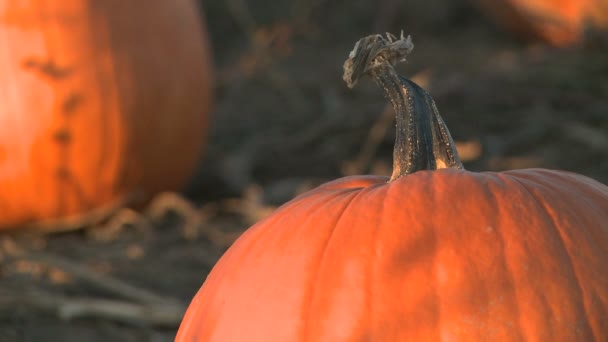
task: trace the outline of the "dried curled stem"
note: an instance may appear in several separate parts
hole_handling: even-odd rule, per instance
[[[406,60],[406,56],[413,50],[414,45],[410,36],[405,37],[402,30],[399,39],[391,33],[386,33],[386,38],[380,34],[372,35],[363,38],[358,41],[353,49],[349,54],[349,58],[344,62],[344,72],[343,79],[349,88],[353,88],[362,76],[386,64],[395,65]]]
[[[413,50],[414,45],[410,36],[405,37],[402,32],[399,39],[392,34],[367,36],[358,41],[344,64],[344,73],[343,78],[349,87],[353,87],[363,75],[370,74],[382,88],[386,96],[392,104],[396,114],[397,130],[393,156],[394,160],[391,181],[408,174],[423,170],[434,170],[444,168],[463,169],[455,145],[447,128],[437,109],[434,101],[428,93],[412,81],[399,76],[394,69],[395,64],[405,60],[407,55]]]

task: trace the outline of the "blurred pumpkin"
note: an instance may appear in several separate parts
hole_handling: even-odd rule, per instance
[[[429,94],[411,81],[397,76],[391,64],[404,58],[413,46],[409,39],[371,35],[358,42],[345,65],[345,79],[351,87],[363,73],[370,73],[385,91],[397,114],[397,134],[393,177],[355,176],[338,179],[297,197],[245,232],[217,263],[190,304],[175,341],[571,341],[606,341],[608,330],[608,186],[574,173],[541,169],[479,173],[464,171],[453,142]]]
[[[480,8],[500,25],[530,40],[540,40],[556,46],[564,46],[582,40],[586,29],[597,29],[604,30],[608,28],[608,0],[506,0],[502,1],[488,0],[473,0]]]
[[[0,105],[0,228],[13,228],[48,220],[55,223],[48,229],[62,229],[62,219],[95,210],[137,193],[144,199],[161,190],[178,190],[189,179],[201,154],[208,123],[211,95],[210,54],[204,25],[194,0],[151,0],[143,2],[115,0],[21,0],[0,0]]]

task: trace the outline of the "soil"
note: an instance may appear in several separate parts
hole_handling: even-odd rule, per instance
[[[89,314],[69,310],[82,300],[111,300],[113,305],[154,301],[140,294],[149,292],[183,306],[189,303],[215,262],[241,232],[290,198],[319,184],[348,174],[390,174],[394,125],[380,90],[367,79],[351,91],[342,82],[342,65],[356,40],[371,33],[404,31],[412,35],[416,48],[399,72],[421,84],[433,95],[470,171],[488,171],[540,167],[573,171],[608,184],[608,49],[598,42],[560,50],[522,41],[498,29],[466,1],[427,0],[417,6],[390,0],[374,2],[360,0],[336,1],[209,0],[201,3],[209,30],[216,67],[216,96],[209,146],[194,179],[185,192],[186,200],[170,193],[159,197],[156,208],[139,214],[127,210],[106,224],[73,232],[45,236],[13,235],[0,237],[0,341],[173,341],[182,308],[178,308],[176,316],[151,320],[149,311],[123,319],[117,312]],[[135,288],[132,292],[116,286],[115,282]]]

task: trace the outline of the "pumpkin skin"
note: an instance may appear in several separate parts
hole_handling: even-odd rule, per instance
[[[583,341],[608,339],[608,214],[608,187],[593,180],[573,173],[540,169],[479,173],[465,171],[450,134],[431,96],[412,81],[399,76],[392,65],[404,60],[414,47],[412,40],[402,35],[371,35],[358,40],[344,65],[344,81],[352,88],[363,75],[370,75],[384,91],[397,116],[392,177],[363,176],[342,178],[297,197],[245,232],[220,259],[190,304],[175,341]]]
[[[45,220],[60,219],[96,209],[137,192],[145,199],[159,191],[180,189],[190,177],[201,155],[207,129],[211,98],[211,63],[206,33],[195,3],[190,0],[151,0],[144,3],[115,0],[26,0],[22,1],[0,0],[0,81],[4,89],[0,94],[0,228],[15,228]]]
[[[388,178],[371,176],[348,177],[325,184],[292,200],[244,233],[218,262],[193,300],[181,324],[176,341],[513,341],[519,340],[560,341],[607,340],[608,330],[608,187],[584,176],[566,172],[540,169],[477,173],[460,170],[444,169],[416,172],[387,183]]]
[[[586,25],[599,29],[608,29],[608,3],[604,0],[507,0],[503,1],[485,0],[473,0],[480,8],[500,25],[517,34],[530,40],[539,40],[555,46],[566,46],[582,40]]]

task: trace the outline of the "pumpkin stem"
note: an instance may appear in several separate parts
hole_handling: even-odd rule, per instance
[[[457,152],[456,147],[447,128],[436,107],[434,100],[426,91],[412,81],[399,76],[394,69],[395,64],[405,60],[406,55],[410,53],[414,46],[410,36],[405,38],[402,31],[400,39],[389,33],[385,37],[381,35],[373,35],[360,39],[357,43],[344,64],[344,80],[351,89],[363,75],[369,73],[382,88],[386,96],[391,103],[396,114],[396,138],[393,155],[393,172],[390,181],[421,170],[434,170],[444,168],[464,169]]]

